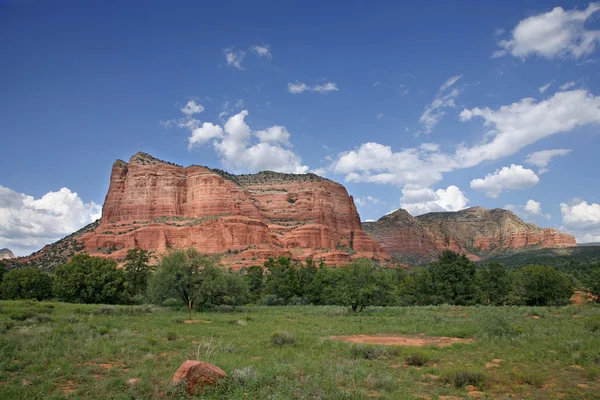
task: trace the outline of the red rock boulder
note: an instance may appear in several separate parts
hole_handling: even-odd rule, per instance
[[[177,384],[184,380],[186,381],[188,394],[195,394],[201,389],[206,386],[215,385],[220,380],[226,377],[226,374],[223,370],[216,366],[208,363],[191,360],[186,360],[179,368],[174,375],[171,382],[173,384]]]

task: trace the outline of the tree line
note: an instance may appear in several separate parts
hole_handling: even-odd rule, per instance
[[[359,259],[339,268],[330,268],[309,258],[302,264],[287,257],[271,258],[262,265],[235,271],[223,268],[218,257],[200,253],[193,249],[171,251],[153,266],[151,253],[136,248],[128,252],[121,269],[114,260],[79,254],[50,274],[35,268],[28,268],[8,270],[0,264],[0,296],[5,299],[55,299],[74,303],[182,305],[190,309],[206,309],[217,306],[230,307],[246,304],[274,306],[285,305],[342,305],[358,312],[369,306],[462,305],[519,305],[542,306],[567,304],[574,290],[572,281],[562,272],[550,266],[532,265],[509,271],[497,261],[477,266],[464,255],[446,251],[427,267],[408,269],[383,267],[369,259]],[[589,273],[588,288],[595,295],[600,295],[600,268]]]

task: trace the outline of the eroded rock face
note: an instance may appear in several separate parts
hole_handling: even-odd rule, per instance
[[[389,258],[376,242],[362,231],[359,217],[352,198],[342,185],[313,174],[298,175],[269,172],[238,176],[200,166],[183,167],[158,160],[144,153],[137,153],[126,163],[119,160],[113,164],[109,190],[103,207],[102,220],[96,229],[79,237],[86,252],[92,255],[106,255],[112,258],[122,258],[128,249],[135,247],[161,253],[173,248],[193,247],[208,254],[224,253],[223,262],[230,267],[261,265],[268,257],[286,255],[303,261],[306,257],[321,258],[330,265],[340,265],[359,257],[382,259]]]
[[[179,384],[180,382],[185,380],[187,387],[187,392],[192,395],[198,393],[203,387],[217,384],[218,381],[226,377],[226,374],[223,370],[216,366],[208,363],[191,360],[186,360],[175,373],[172,379],[172,384]]]
[[[7,248],[2,248],[4,249],[0,249],[0,260],[6,259],[10,259],[15,258],[14,253],[13,255],[12,251]]]
[[[486,210],[480,207],[473,207],[457,212],[430,213],[416,217],[401,209],[383,217],[375,222],[363,223],[363,230],[380,243],[383,249],[400,261],[412,264],[422,264],[431,261],[443,250],[450,250],[465,254],[475,261],[495,255],[544,248],[567,247],[576,246],[575,237],[553,229],[541,228],[535,225],[526,223],[509,211],[501,209]]]

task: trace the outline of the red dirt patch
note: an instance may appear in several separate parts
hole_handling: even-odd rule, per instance
[[[442,337],[418,335],[348,335],[346,336],[331,336],[330,339],[353,343],[360,343],[386,345],[393,345],[413,347],[433,346],[442,347],[449,346],[456,343],[469,343],[474,341],[474,339],[468,339],[449,337]]]
[[[202,323],[209,323],[212,321],[208,320],[184,320],[184,324]]]
[[[61,393],[64,394],[68,394],[73,392],[75,387],[75,383],[71,380],[67,380],[66,382],[60,385]]]

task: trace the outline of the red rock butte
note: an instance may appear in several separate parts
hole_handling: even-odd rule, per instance
[[[327,265],[338,266],[360,257],[387,261],[389,257],[374,240],[363,232],[353,199],[342,185],[313,174],[289,174],[266,171],[248,175],[233,175],[223,171],[195,165],[187,168],[159,160],[145,153],[136,153],[128,163],[118,160],[113,164],[109,190],[106,197],[99,227],[79,237],[86,253],[118,259],[123,258],[129,248],[140,248],[161,254],[169,250],[192,247],[207,254],[223,254],[223,265],[235,268],[262,264],[268,257],[287,256],[303,261],[308,257],[322,259]]]

